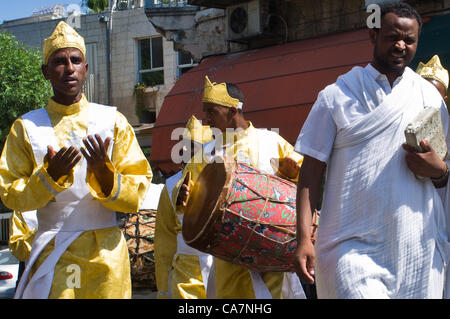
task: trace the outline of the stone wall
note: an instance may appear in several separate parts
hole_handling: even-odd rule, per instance
[[[148,19],[143,8],[113,12],[112,18],[111,53],[111,105],[117,106],[119,111],[123,113],[131,124],[138,124],[138,119],[135,113],[135,106],[134,87],[138,79],[138,49],[137,40],[145,37],[160,36]],[[107,61],[107,44],[106,40],[107,24],[99,21],[101,14],[81,15],[80,28],[76,30],[84,37],[87,48],[91,45],[96,46],[95,65],[90,65],[89,72],[93,74],[95,81],[95,98],[93,102],[108,104]],[[16,39],[27,46],[42,49],[42,41],[52,33],[57,24],[62,19],[54,20],[27,22],[27,19],[21,19],[21,23],[5,23],[1,28],[15,35]],[[153,99],[149,99],[155,107],[158,114],[163,102],[164,98],[173,86],[177,76],[177,55],[173,48],[173,43],[163,38],[165,84],[155,90]]]
[[[138,79],[137,69],[138,63],[138,51],[137,40],[151,36],[160,36],[153,26],[147,18],[143,9],[116,11],[113,16],[113,32],[111,40],[112,50],[111,62],[112,68],[112,78],[111,82],[112,88],[112,104],[119,106],[121,110],[131,123],[138,123],[134,108],[135,102],[134,91],[134,87]],[[157,113],[161,107],[164,98],[173,86],[176,80],[177,65],[176,56],[172,43],[163,38],[164,64],[164,81],[165,85],[157,88],[154,93],[147,93],[156,95],[153,100]]]
[[[190,52],[197,62],[207,56],[243,51],[260,47],[273,45],[285,42],[296,41],[336,33],[364,28],[369,14],[365,10],[366,0],[288,0],[284,1],[270,0],[260,0],[261,8],[261,17],[264,29],[279,36],[272,38],[261,37],[240,42],[228,40],[228,31],[227,10],[225,9],[203,7],[189,17],[185,17],[183,23],[175,22],[176,14],[171,18],[166,16],[164,19],[147,11],[148,17],[157,27],[167,40],[174,42],[175,47]],[[450,0],[408,0],[407,2],[414,6],[423,17],[444,13],[450,11]],[[230,0],[230,5],[234,2]]]

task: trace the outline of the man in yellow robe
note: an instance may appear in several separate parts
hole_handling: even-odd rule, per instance
[[[447,95],[449,82],[449,73],[442,65],[438,55],[434,55],[425,65],[421,61],[415,71],[424,78],[432,83],[436,88],[439,92],[446,103],[448,112],[450,112]],[[450,198],[448,189],[449,189],[448,183],[447,186],[443,188],[438,189],[438,192],[442,199],[444,205],[444,209],[448,212],[449,199]],[[450,298],[450,268],[447,269],[446,281],[444,289],[444,299]],[[450,222],[447,217],[447,236],[450,236]],[[447,160],[447,166],[448,164],[448,158]]]
[[[447,93],[449,81],[449,76],[448,72],[442,65],[438,55],[434,55],[426,64],[420,62],[416,70],[417,73],[434,85],[439,92],[446,103],[447,103]]]
[[[294,151],[293,147],[277,133],[262,129],[255,128],[251,122],[245,120],[242,111],[244,97],[240,89],[232,83],[211,83],[208,77],[206,77],[202,102],[207,124],[211,126],[216,139],[223,142],[223,152],[221,147],[215,151],[222,151],[226,156],[251,165],[269,173],[277,173],[288,179],[296,180],[303,157]],[[215,258],[215,291],[207,291],[207,297],[220,299],[239,298],[247,299],[258,298],[281,298],[283,285],[288,274],[282,273],[264,273],[252,272],[240,266]],[[216,141],[213,141],[204,146],[204,153],[200,160],[196,156],[187,164],[176,189],[173,193],[173,199],[178,205],[177,211],[182,211],[189,198],[189,191],[193,186],[203,169],[210,162],[205,154],[214,152],[207,151],[208,146],[215,145]],[[297,280],[297,289],[294,297],[306,297],[296,275],[291,273],[291,282]]]
[[[32,111],[18,118],[13,124],[5,144],[0,160],[0,183],[1,199],[6,206],[16,211],[37,210],[38,227],[25,271],[17,288],[15,298],[131,298],[130,266],[126,242],[117,225],[115,212],[137,212],[144,197],[152,176],[150,165],[143,154],[132,129],[125,117],[114,108],[88,102],[81,90],[87,74],[84,39],[65,23],[60,22],[50,37],[44,40],[43,47],[44,64],[42,68],[45,78],[51,82],[54,94],[46,107]]]
[[[158,293],[158,298],[163,299],[169,298],[180,299],[195,299],[206,298],[205,281],[202,275],[202,270],[207,266],[205,260],[212,260],[212,256],[203,253],[193,248],[188,247],[184,241],[181,233],[182,213],[177,215],[175,203],[172,202],[171,196],[173,189],[178,182],[182,175],[182,170],[167,179],[160,198],[157,212],[155,234],[155,268]],[[207,126],[203,126],[201,122],[192,116],[188,121],[182,135],[182,139],[174,148],[173,154],[179,154],[178,149],[183,151],[181,160],[187,162],[194,154],[195,150],[201,149],[201,145],[212,140],[211,129]]]
[[[9,224],[10,234],[8,244],[10,252],[20,261],[22,262],[26,261],[29,256],[31,249],[33,240],[36,230],[37,226],[36,213],[35,211],[22,213],[17,211],[13,211],[9,219]],[[24,216],[26,214],[34,215],[31,222],[26,220]]]

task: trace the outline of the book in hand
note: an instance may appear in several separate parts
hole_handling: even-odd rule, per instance
[[[447,154],[447,147],[439,109],[427,107],[422,111],[420,112],[412,122],[408,124],[404,132],[407,144],[411,146],[419,152],[425,152],[420,145],[421,140],[425,139],[443,161]],[[416,176],[420,178],[422,177]]]

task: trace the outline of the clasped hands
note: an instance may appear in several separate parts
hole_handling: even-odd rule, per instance
[[[106,164],[108,159],[107,151],[111,142],[110,136],[103,141],[99,135],[95,133],[95,138],[91,135],[90,135],[83,139],[83,144],[86,145],[79,150],[74,146],[66,147],[62,147],[57,153],[50,144],[47,149],[46,159],[48,163],[47,171],[54,181],[58,181],[62,176],[70,174],[72,170],[82,158],[82,154],[87,161],[87,168],[92,171],[101,186],[103,192],[107,197],[110,193],[113,185],[113,174]]]

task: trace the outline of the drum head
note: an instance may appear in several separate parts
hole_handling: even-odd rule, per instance
[[[210,163],[203,170],[193,188],[184,214],[183,221],[182,232],[184,240],[189,244],[198,239],[203,233],[203,231],[212,214],[216,209],[217,203],[219,202],[220,196],[226,182],[227,176],[226,168],[224,163]]]

